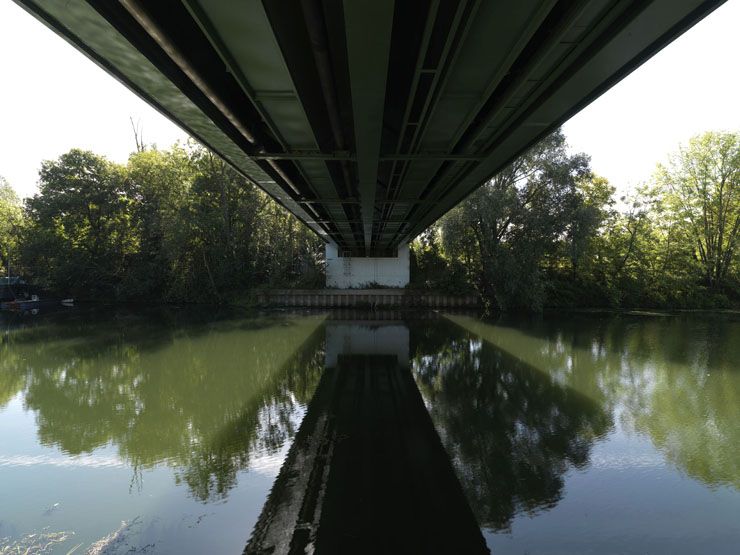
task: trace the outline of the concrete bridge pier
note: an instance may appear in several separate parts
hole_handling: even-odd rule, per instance
[[[326,246],[326,286],[332,288],[348,289],[353,288],[365,288],[377,285],[388,287],[402,288],[408,285],[410,277],[410,259],[409,246],[406,244],[398,246],[396,257],[366,257],[342,256],[335,244],[329,243]]]

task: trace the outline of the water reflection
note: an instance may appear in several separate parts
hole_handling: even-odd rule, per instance
[[[368,491],[401,496],[357,522],[357,527],[389,515],[406,526],[407,514],[416,515],[417,535],[440,547],[433,530],[449,529],[440,515],[474,515],[495,552],[578,552],[725,551],[740,538],[740,340],[740,319],[736,316],[576,316],[485,322],[469,316],[367,315],[359,322],[356,314],[312,315],[267,314],[256,318],[230,312],[150,311],[94,314],[75,312],[49,318],[0,320],[0,535],[18,538],[51,524],[53,533],[72,530],[88,544],[119,528],[121,521],[144,523],[136,548],[153,544],[172,552],[225,552],[242,549],[293,438],[308,451],[335,443],[345,452],[345,477],[334,479],[337,500],[346,494],[354,465],[369,471]],[[353,426],[376,421],[380,432],[356,447],[331,425],[325,408],[303,417],[322,386],[327,398],[345,399],[331,410]],[[389,425],[411,390],[399,381],[410,369],[423,399],[406,412],[417,421],[425,406],[440,437],[426,432],[412,436],[402,427]],[[312,469],[298,447],[272,492]],[[454,498],[458,480],[470,509],[439,500]],[[418,516],[436,502],[440,508],[427,522]],[[285,519],[295,524],[304,505],[300,502]],[[207,512],[182,515],[188,502]],[[357,393],[331,397],[339,384]],[[283,509],[265,504],[268,521]],[[377,525],[401,537],[408,529]],[[447,497],[429,476],[450,487]],[[431,455],[420,458],[418,445],[429,447]],[[492,543],[491,536],[508,538],[509,544]],[[430,447],[440,439],[446,451]],[[60,500],[62,509],[45,512]],[[65,542],[62,553],[75,546]]]
[[[247,319],[229,314],[221,316],[152,312],[145,316],[119,313],[114,318],[74,315],[8,332],[0,344],[0,408],[21,392],[25,409],[35,412],[39,442],[73,456],[88,454],[107,445],[115,446],[118,456],[134,470],[134,485],[142,471],[162,464],[174,468],[176,482],[186,484],[194,497],[205,502],[225,497],[235,484],[237,472],[249,467],[252,453],[269,454],[276,452],[295,432],[302,416],[301,408],[310,399],[323,367],[322,317],[267,316]]]
[[[469,501],[481,525],[499,529],[507,529],[513,516],[521,511],[531,512],[554,506],[563,494],[563,475],[570,466],[581,467],[588,463],[591,443],[611,428],[611,414],[598,404],[578,391],[554,382],[538,370],[520,359],[481,340],[475,335],[453,326],[440,326],[437,336],[415,337],[414,366],[418,384],[427,401],[432,417],[441,433],[445,444],[463,477],[462,482]]]
[[[485,324],[470,318],[451,316],[455,323],[475,333],[487,344],[505,353],[509,353],[538,370],[549,379],[594,401],[606,411],[618,413],[624,426],[649,437],[666,458],[684,472],[710,486],[730,485],[740,489],[740,340],[740,324],[733,315],[696,316],[688,317],[646,317],[632,316],[610,319],[587,317],[562,319],[546,318],[524,323],[501,322],[496,325]]]
[[[478,525],[409,370],[409,326],[423,326],[426,322],[330,320],[326,324],[326,367],[297,435],[245,550],[246,554],[283,553],[412,553],[438,554],[459,553],[489,553]]]
[[[665,463],[710,488],[740,488],[740,327],[735,317],[588,316],[483,322],[469,316],[449,315],[449,323],[412,331],[411,359],[417,381],[481,525],[495,531],[510,531],[513,519],[554,508],[562,500],[570,471],[580,471],[585,479],[598,468],[612,468],[631,477],[627,487],[641,487],[649,498],[651,486],[638,467],[647,464],[658,471]],[[605,484],[603,502],[616,520],[638,508],[623,504],[616,485]],[[718,523],[729,516],[720,510],[707,512],[725,534],[731,532]],[[648,438],[659,457],[655,459],[639,438]],[[654,511],[674,511],[653,498]],[[598,445],[600,455],[596,467],[591,459]],[[671,481],[668,469],[655,476]],[[583,508],[594,501],[587,497],[578,501]],[[681,485],[680,495],[689,495],[690,488]]]

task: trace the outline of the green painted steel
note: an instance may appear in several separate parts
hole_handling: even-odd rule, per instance
[[[356,137],[358,187],[360,196],[365,248],[371,248],[372,231],[383,121],[383,116],[393,20],[393,0],[378,0],[374,2],[360,2],[345,0],[344,9],[354,122]]]

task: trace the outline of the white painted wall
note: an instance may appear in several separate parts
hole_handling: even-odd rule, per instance
[[[409,245],[405,245],[398,247],[398,257],[379,258],[367,257],[339,257],[336,245],[326,244],[326,286],[340,289],[355,288],[361,288],[370,283],[374,283],[389,287],[404,287],[409,283],[410,275]]]

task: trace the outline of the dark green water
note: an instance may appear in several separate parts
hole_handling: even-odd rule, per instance
[[[136,553],[240,553],[245,546],[325,367],[334,367],[341,355],[396,355],[400,372],[410,368],[473,512],[493,553],[737,553],[740,542],[740,318],[732,315],[664,316],[660,315],[547,317],[515,321],[482,322],[472,316],[412,317],[355,321],[353,315],[217,314],[182,311],[73,313],[24,316],[0,315],[0,553]]]

